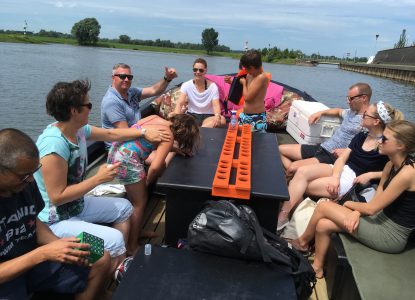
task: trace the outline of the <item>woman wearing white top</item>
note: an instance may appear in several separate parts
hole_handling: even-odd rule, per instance
[[[183,83],[180,89],[181,93],[174,111],[172,114],[178,114],[183,113],[183,107],[187,107],[187,113],[195,117],[199,125],[203,127],[208,127],[212,128],[217,127],[222,127],[226,126],[226,119],[221,114],[221,109],[219,99],[219,94],[218,89],[215,83],[205,78],[205,76],[207,69],[207,63],[203,58],[198,58],[194,61],[193,66],[194,77],[193,79]]]

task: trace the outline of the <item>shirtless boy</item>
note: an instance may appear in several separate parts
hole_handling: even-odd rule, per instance
[[[246,124],[250,124],[252,128],[252,131],[265,131],[267,127],[264,101],[269,81],[269,79],[263,71],[262,68],[261,54],[255,50],[249,50],[240,58],[240,64],[246,69],[247,73],[246,79],[243,77],[239,79],[243,89],[244,105],[243,112],[240,113],[238,121],[239,125]]]

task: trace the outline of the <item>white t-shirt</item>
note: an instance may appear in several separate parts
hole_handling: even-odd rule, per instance
[[[196,87],[192,80],[183,83],[180,89],[182,93],[186,94],[188,99],[188,112],[200,114],[213,114],[212,100],[219,99],[219,93],[218,88],[215,83],[211,83],[205,91],[199,92]]]

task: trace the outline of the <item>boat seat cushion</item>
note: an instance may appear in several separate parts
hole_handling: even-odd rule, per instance
[[[340,234],[349,263],[352,268],[352,272],[357,286],[362,299],[413,299],[415,292],[415,287],[413,284],[413,275],[415,272],[415,243],[410,241],[405,251],[399,254],[390,254],[379,252],[365,246],[349,235],[345,234]]]
[[[218,87],[221,106],[222,115],[226,117],[230,117],[230,110],[238,110],[242,108],[242,105],[237,105],[230,101],[227,102],[228,113],[226,114],[224,106],[224,100],[228,97],[230,88],[230,84],[225,83],[223,75],[212,75],[208,74],[210,75],[206,75],[206,78],[214,82]],[[273,82],[270,82],[267,92],[264,99],[266,111],[269,111],[280,105],[283,93],[283,87]]]
[[[152,101],[152,105],[156,111],[162,118],[167,119],[168,115],[172,112],[173,112],[175,108],[181,92],[179,87],[173,89],[168,92],[163,94],[157,98]]]

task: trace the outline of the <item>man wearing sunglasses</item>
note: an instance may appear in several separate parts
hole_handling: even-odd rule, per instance
[[[292,177],[299,167],[305,165],[319,163],[333,164],[336,159],[349,144],[352,139],[361,129],[361,122],[363,113],[368,109],[370,100],[372,93],[371,87],[366,83],[356,83],[350,87],[346,98],[350,109],[334,108],[312,114],[309,118],[309,124],[314,124],[323,116],[337,116],[342,118],[341,126],[337,129],[331,138],[318,145],[294,144],[290,145],[288,144],[279,146],[282,162],[286,170],[287,178]]]
[[[40,169],[38,149],[29,136],[16,129],[9,128],[0,130],[0,275],[0,299],[28,299],[28,293],[39,291],[51,291],[61,293],[76,293],[75,299],[99,299],[104,295],[98,295],[105,290],[100,287],[106,283],[110,265],[110,259],[107,253],[91,267],[85,258],[88,254],[89,245],[79,243],[79,239],[75,238],[58,239],[45,224],[40,221],[37,216],[45,205],[33,177],[33,173]]]
[[[132,126],[142,117],[139,108],[139,102],[144,99],[162,94],[166,89],[168,85],[177,76],[176,69],[165,67],[165,73],[163,78],[158,82],[149,87],[139,88],[131,87],[133,76],[129,65],[122,63],[118,63],[113,67],[112,76],[112,83],[102,100],[101,107],[102,128],[127,128]],[[168,141],[170,136],[168,132],[160,130],[147,129],[142,128],[142,135],[151,142]],[[106,143],[108,148],[112,145],[110,143]]]

